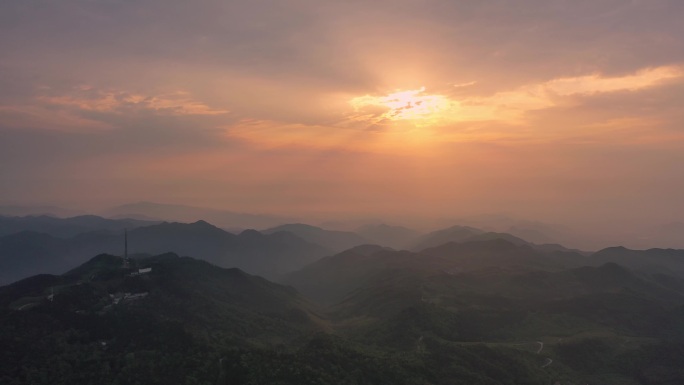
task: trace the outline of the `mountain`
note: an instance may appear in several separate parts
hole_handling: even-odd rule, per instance
[[[513,244],[518,246],[525,245],[532,245],[531,243],[525,240],[508,233],[488,232],[477,234],[460,241],[463,242],[476,242],[494,240],[498,239],[507,241]]]
[[[429,256],[443,269],[451,271],[457,271],[478,269],[493,266],[500,268],[506,267],[530,269],[531,268],[549,270],[580,266],[585,263],[586,258],[580,254],[568,251],[543,251],[513,236],[502,238],[496,233],[485,233],[473,237],[464,242],[451,242],[424,250],[419,254]]]
[[[565,266],[564,253],[543,253],[526,245],[518,245],[499,239],[478,242],[451,243],[416,253],[381,250],[350,250],[321,260],[289,275],[290,283],[308,295],[328,295],[329,317],[339,334],[362,344],[430,356],[448,346],[457,347],[481,346],[505,352],[512,348],[524,357],[531,353],[538,363],[532,365],[551,376],[544,383],[575,383],[636,384],[638,378],[648,378],[647,383],[658,383],[659,372],[676,383],[684,378],[677,368],[683,361],[656,353],[660,349],[674,354],[684,348],[684,343],[671,341],[673,336],[682,337],[681,327],[684,323],[684,279],[672,277],[666,282],[658,275],[643,274],[611,262],[597,266]],[[592,264],[591,258],[577,254],[575,264]],[[488,375],[497,370],[489,367],[477,372]]]
[[[640,271],[655,273],[674,274],[684,278],[684,250],[670,249],[662,249],[634,250],[621,247],[611,247],[598,251],[590,256],[590,260],[595,265],[611,262],[617,263],[631,268]]]
[[[33,275],[41,273],[60,273],[77,264],[70,257],[71,243],[67,240],[40,233],[27,231],[0,237],[0,285],[5,284]]]
[[[445,229],[434,231],[422,236],[409,244],[407,248],[411,250],[417,251],[432,247],[438,246],[450,242],[462,242],[474,236],[485,233],[485,231],[471,227],[465,226],[460,226],[456,225]]]
[[[356,233],[376,244],[397,249],[403,248],[418,238],[422,234],[415,230],[400,226],[394,226],[383,224],[373,224],[360,227],[356,230]]]
[[[237,229],[266,228],[290,222],[292,222],[292,218],[287,218],[275,216],[232,212],[232,211],[223,210],[182,205],[164,204],[149,202],[138,202],[123,205],[108,209],[103,214],[109,217],[120,217],[122,216],[134,218],[140,217],[147,218],[155,218],[160,220],[178,222],[194,222],[200,220],[205,220],[223,228]]]
[[[471,384],[504,385],[512,376],[526,384],[544,385],[547,376],[530,365],[537,360],[533,355],[482,346],[452,346],[427,337],[430,354],[411,351],[396,351],[373,347],[325,332],[326,325],[295,292],[233,270],[216,271],[189,260],[163,256],[160,261],[147,262],[152,271],[141,277],[116,276],[116,269],[109,269],[108,279],[84,282],[66,281],[57,289],[50,285],[63,277],[37,276],[0,289],[0,299],[10,299],[10,307],[4,301],[0,310],[0,378],[8,385],[27,383],[46,384],[226,384],[379,384],[410,385],[443,383],[439,379],[446,378]],[[482,365],[494,369],[480,373]],[[120,290],[134,290],[127,296]]]
[[[168,223],[140,228],[129,232],[129,251],[154,254],[170,251],[203,259],[223,267],[239,267],[251,273],[272,277],[297,269],[322,257],[331,254],[329,250],[318,245],[310,243],[292,234],[286,233],[263,234],[255,230],[246,230],[237,235],[229,233],[204,221],[200,221],[190,224]]]
[[[331,324],[316,314],[318,310],[290,288],[274,284],[236,269],[222,269],[201,261],[168,254],[134,261],[146,273],[130,276],[131,269],[122,269],[120,257],[100,255],[67,274],[60,276],[40,275],[0,288],[0,342],[4,348],[0,353],[0,378],[9,385],[24,383],[77,384],[101,383],[106,384],[285,384],[440,384],[446,378],[460,383],[502,385],[515,377],[521,384],[542,385],[549,382],[548,376],[536,367],[537,356],[513,349],[482,346],[454,345],[431,336],[422,341],[422,351],[412,348],[401,351],[366,344],[330,333]]]
[[[442,245],[449,242],[454,242],[459,243],[484,241],[502,239],[519,246],[526,245],[543,252],[568,252],[589,255],[590,253],[585,252],[575,249],[570,249],[558,244],[551,244],[547,243],[541,244],[536,244],[509,233],[501,232],[487,232],[483,230],[465,226],[454,226],[449,228],[433,232],[425,235],[411,245],[409,249],[416,251],[420,251],[428,248]]]
[[[263,234],[253,230],[247,230],[237,235],[229,233],[202,220],[191,224],[177,223],[163,223],[155,225],[140,227],[128,232],[128,249],[130,254],[155,254],[171,252],[203,259],[224,267],[239,267],[251,273],[272,277],[301,267],[331,253],[325,248],[305,241],[289,233]],[[96,232],[80,234],[71,238],[63,239],[31,231],[0,237],[0,283],[7,283],[36,273],[61,273],[81,263],[91,256],[102,253],[122,255],[124,250],[122,233],[116,234]]]
[[[344,326],[346,335],[372,343],[407,349],[428,335],[451,341],[531,341],[546,339],[549,335],[565,338],[594,333],[657,339],[680,334],[679,328],[684,320],[684,312],[678,312],[684,301],[683,278],[670,278],[671,282],[664,283],[661,276],[644,275],[613,263],[598,266],[564,267],[551,255],[543,255],[531,249],[497,240],[481,243],[447,244],[418,254],[400,253],[392,256],[378,252],[369,256],[347,253],[323,259],[291,275],[291,284],[305,293],[334,296],[331,317],[336,323]],[[329,279],[333,270],[346,277],[337,282]],[[324,277],[316,283],[310,274],[315,266],[315,276]],[[349,269],[361,264],[365,267],[355,271]],[[346,266],[343,259],[351,259]],[[309,287],[313,283],[319,287]]]
[[[169,384],[379,384],[434,385],[450,383],[501,385],[533,385],[593,383],[612,385],[681,383],[684,345],[684,278],[662,272],[664,267],[645,271],[567,251],[543,251],[525,243],[484,233],[480,241],[451,242],[417,252],[395,250],[375,245],[363,245],[320,259],[282,277],[283,286],[234,268],[225,269],[200,260],[168,253],[151,257],[135,256],[126,268],[120,256],[101,254],[61,275],[40,274],[0,288],[0,378],[3,384],[42,383],[58,384],[119,383]],[[189,224],[167,223],[135,229],[129,233],[130,246],[150,241],[150,245],[184,247],[187,242],[210,250],[226,244],[244,251],[269,243],[276,236],[282,242],[305,241],[286,231],[264,234],[251,230],[226,236],[224,231],[204,222]],[[609,257],[644,258],[622,248],[599,253]]]
[[[678,329],[667,320],[684,302],[684,292],[672,290],[651,279],[641,278],[619,265],[608,264],[598,267],[585,267],[556,271],[519,271],[492,267],[460,273],[430,273],[410,269],[381,271],[333,307],[333,318],[353,331],[353,335],[361,335],[377,343],[395,346],[412,345],[420,335],[436,335],[443,339],[454,341],[509,341],[539,339],[547,335],[565,336],[609,330],[616,334],[637,335],[654,338],[676,333]]]
[[[402,271],[407,270],[424,274],[431,274],[447,272],[452,273],[475,270],[493,266],[517,270],[528,269],[556,270],[571,266],[580,266],[586,257],[578,254],[563,252],[543,252],[526,245],[517,245],[505,240],[497,239],[459,243],[452,242],[418,252],[400,251],[378,247],[352,249],[335,255],[323,258],[299,270],[288,274],[281,281],[293,286],[306,295],[320,303],[331,304],[339,301],[352,291],[366,284],[385,271]]]
[[[44,216],[71,217],[84,214],[81,211],[54,206],[42,206],[44,205],[36,206],[12,205],[0,205],[0,215],[5,216]]]
[[[123,383],[167,384],[214,383],[220,374],[223,359],[238,349],[259,351],[259,347],[283,344],[302,344],[299,340],[325,329],[325,323],[310,304],[292,289],[246,273],[238,269],[223,269],[195,259],[168,254],[137,260],[137,268],[148,268],[147,273],[131,276],[132,269],[122,269],[120,256],[99,255],[76,270],[62,276],[40,275],[0,288],[0,342],[2,346],[0,374],[4,384],[27,383],[77,384],[98,383],[110,384]]]
[[[515,218],[505,214],[485,214],[453,219],[452,221],[465,225],[493,232],[505,232],[535,243],[552,243],[565,241],[570,230],[564,226],[540,221]]]
[[[265,314],[286,314],[293,309],[298,309],[306,313],[311,305],[291,288],[270,282],[261,277],[250,275],[237,268],[221,268],[207,262],[188,257],[180,257],[172,252],[156,256],[133,259],[129,268],[124,267],[122,257],[105,254],[101,254],[72,270],[59,276],[45,275],[34,276],[0,288],[0,306],[13,308],[16,303],[38,307],[46,305],[40,295],[54,293],[54,302],[68,301],[69,295],[80,296],[85,292],[90,296],[103,296],[83,310],[97,312],[107,311],[110,302],[109,294],[128,292],[148,292],[151,296],[145,300],[147,311],[151,311],[151,307],[181,307],[172,311],[187,318],[177,320],[190,324],[210,321],[213,328],[232,329],[235,325],[225,324],[225,318],[207,319],[205,314],[191,310],[198,307],[219,305],[241,311]],[[133,276],[129,273],[148,267],[150,272]],[[248,327],[259,328],[259,324],[252,324]],[[232,314],[228,317],[238,319],[238,315]],[[170,317],[172,313],[167,313],[165,317]]]
[[[339,252],[360,245],[371,243],[368,239],[364,238],[353,232],[327,230],[317,227],[305,224],[287,224],[260,231],[265,234],[273,234],[279,232],[289,232],[309,242],[321,245],[335,252]]]
[[[159,222],[130,219],[126,218],[120,219],[109,219],[91,215],[87,215],[65,218],[61,218],[43,215],[41,216],[10,217],[0,216],[0,236],[26,231],[30,231],[48,234],[57,237],[66,238],[75,236],[81,233],[97,231],[106,231],[119,232],[125,229],[133,229],[138,227],[151,225]]]
[[[291,285],[304,294],[318,303],[331,304],[341,300],[345,295],[365,282],[375,273],[380,266],[384,266],[384,258],[393,258],[398,254],[393,251],[377,246],[359,246],[331,256],[325,257],[297,271],[291,272],[283,277],[280,282]],[[406,251],[402,254],[411,254]]]

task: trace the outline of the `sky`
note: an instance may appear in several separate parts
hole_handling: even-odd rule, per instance
[[[137,201],[149,201],[304,217],[450,217],[499,212],[548,221],[643,221],[656,224],[684,220],[684,2],[677,0],[414,0],[343,1],[317,0],[193,0],[4,0],[0,8],[0,204],[47,204],[90,210]]]

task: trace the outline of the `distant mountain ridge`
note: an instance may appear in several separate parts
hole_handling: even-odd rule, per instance
[[[298,223],[294,224],[286,224],[260,231],[265,234],[273,234],[279,232],[289,232],[309,242],[318,244],[327,248],[335,252],[340,252],[360,245],[372,243],[369,240],[353,232],[329,230],[307,224]]]
[[[104,211],[103,214],[110,217],[119,217],[121,216],[155,218],[161,220],[175,222],[194,222],[200,220],[205,220],[221,228],[236,229],[262,229],[286,223],[293,222],[292,218],[258,214],[240,213],[226,210],[171,204],[166,204],[150,202],[137,202],[114,207]]]
[[[30,231],[48,234],[54,236],[64,238],[72,237],[85,232],[102,231],[108,231],[119,232],[125,229],[131,230],[138,227],[147,226],[159,223],[159,221],[150,221],[125,218],[119,219],[110,219],[92,215],[83,215],[74,217],[62,218],[43,215],[39,216],[34,216],[14,217],[0,216],[0,236],[7,235],[24,231]]]
[[[227,232],[204,221],[199,221],[194,223],[163,223],[137,228],[128,232],[128,247],[129,253],[157,254],[171,252],[206,260],[224,267],[239,267],[252,273],[272,277],[302,267],[332,252],[318,245],[307,242],[289,233],[266,235],[253,230],[247,230],[237,235]],[[92,256],[103,253],[122,255],[124,251],[123,232],[116,234],[93,232],[80,234],[71,238],[63,239],[36,232],[24,232],[0,237],[0,283],[8,283],[14,280],[38,273],[61,273],[81,263]]]
[[[655,273],[664,273],[675,274],[684,277],[684,250],[678,249],[661,249],[657,248],[645,250],[633,250],[620,246],[602,249],[591,255],[591,259],[594,264],[613,263],[617,263],[639,271]]]
[[[480,234],[484,234],[485,231],[472,227],[456,225],[451,227],[431,232],[422,236],[406,247],[411,250],[418,251],[431,247],[438,246],[450,242],[461,242]]]
[[[537,244],[533,243],[528,240],[506,232],[496,232],[488,231],[468,226],[457,225],[445,229],[437,230],[422,236],[407,246],[408,250],[419,251],[429,248],[436,247],[451,242],[461,243],[466,242],[473,242],[498,239],[503,239],[517,245],[527,245],[535,249],[542,251],[560,251],[575,252],[585,254],[591,254],[575,249],[570,249],[558,244]]]
[[[5,216],[43,216],[70,217],[84,215],[83,211],[54,206],[42,205],[33,206],[25,205],[0,205],[0,215]]]
[[[459,272],[479,269],[489,266],[508,267],[517,269],[523,266],[540,269],[554,270],[566,267],[581,266],[586,257],[574,253],[544,252],[535,249],[526,244],[518,245],[504,239],[495,238],[461,243],[451,242],[417,252],[401,251],[378,247],[367,249],[351,249],[335,255],[323,258],[299,270],[288,274],[283,278],[282,282],[292,285],[315,300],[328,304],[338,301],[352,290],[359,287],[379,273],[388,270],[398,271],[407,270],[433,274],[441,272]]]

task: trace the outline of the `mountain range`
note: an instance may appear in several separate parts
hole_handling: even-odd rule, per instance
[[[107,217],[128,218],[139,218],[173,222],[194,222],[200,220],[204,220],[212,223],[219,227],[232,230],[249,229],[261,229],[293,222],[292,218],[246,213],[241,213],[225,210],[181,205],[150,202],[138,202],[118,206],[107,209],[102,214]]]
[[[204,221],[199,221],[194,223],[163,223],[135,228],[128,232],[128,253],[133,254],[156,254],[173,251],[183,255],[191,255],[225,267],[240,267],[252,273],[272,277],[297,269],[332,252],[321,246],[307,242],[288,232],[278,232],[271,234],[263,234],[253,230],[246,230],[237,235],[227,232]],[[49,234],[30,231],[23,231],[0,237],[0,283],[8,283],[20,278],[39,273],[61,273],[78,265],[94,255],[105,253],[124,255],[124,231],[95,231],[83,233],[69,238],[60,238]]]
[[[289,232],[309,242],[321,245],[335,252],[340,252],[360,245],[372,243],[371,241],[353,232],[328,230],[315,226],[304,224],[287,224],[260,231],[265,234],[271,234],[279,232]]]
[[[684,378],[681,373],[684,344],[684,274],[675,268],[682,265],[682,251],[607,249],[589,256],[571,251],[543,250],[528,244],[490,236],[475,241],[451,242],[419,251],[396,250],[376,245],[362,245],[315,261],[296,271],[280,276],[281,285],[235,268],[222,268],[205,261],[170,253],[153,256],[134,255],[127,263],[121,256],[101,254],[60,275],[39,274],[0,288],[0,343],[4,348],[0,357],[0,379],[6,384],[39,383],[252,384],[256,383],[443,384],[449,382],[475,384],[675,384]],[[215,247],[216,240],[246,238],[253,245],[272,242],[269,237],[297,237],[287,232],[264,234],[252,231],[226,237],[224,231],[201,221],[193,224],[163,223],[130,231],[131,243],[145,239],[157,245],[162,239],[169,248],[195,245],[198,254]]]
[[[24,231],[29,231],[48,234],[57,237],[64,238],[73,237],[79,234],[96,231],[103,232],[120,232],[126,229],[130,230],[138,227],[147,226],[159,223],[159,221],[152,221],[131,219],[127,218],[121,219],[110,219],[92,215],[86,215],[64,218],[60,218],[52,216],[42,215],[38,216],[30,216],[18,217],[0,216],[0,236],[12,234]]]
[[[249,384],[261,383],[434,384],[457,383],[480,384],[678,384],[684,380],[684,250],[668,249],[632,250],[618,245],[591,253],[567,248],[557,244],[535,244],[517,235],[457,225],[425,234],[392,225],[367,225],[355,232],[332,230],[296,223],[233,234],[202,220],[191,223],[164,222],[84,216],[68,218],[34,217],[0,217],[0,279],[9,285],[0,288],[0,380],[4,384],[170,383]]]

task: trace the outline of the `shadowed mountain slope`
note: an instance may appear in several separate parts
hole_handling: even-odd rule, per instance
[[[180,223],[167,223],[137,228],[128,233],[128,253],[157,254],[167,252],[173,252],[206,260],[224,267],[239,267],[251,273],[273,277],[283,273],[297,269],[330,253],[327,249],[305,241],[289,233],[282,233],[266,235],[253,230],[247,230],[237,235],[229,233],[203,221],[188,224]],[[124,250],[123,234],[114,235],[106,233],[85,233],[69,239],[62,239],[39,233],[25,232],[16,234],[0,237],[0,263],[1,269],[0,281],[5,283],[37,273],[61,273],[81,263],[91,256],[102,253],[122,255]]]
[[[411,250],[418,251],[431,247],[439,246],[449,242],[462,242],[474,236],[485,233],[484,231],[476,228],[465,226],[460,226],[456,225],[449,228],[435,231],[424,235],[408,245],[407,248]]]
[[[75,236],[82,233],[98,231],[101,232],[119,232],[125,229],[131,230],[139,227],[152,225],[160,222],[150,221],[145,221],[133,219],[108,219],[93,215],[85,215],[67,218],[60,218],[48,216],[38,216],[10,217],[0,216],[0,236],[12,234],[24,231],[30,231],[48,234],[57,237],[66,238]]]
[[[203,383],[213,383],[219,374],[220,360],[226,353],[226,347],[250,349],[281,344],[291,344],[325,329],[325,324],[315,313],[315,309],[291,288],[275,284],[237,269],[222,269],[203,261],[168,254],[134,261],[137,266],[152,269],[147,274],[131,276],[131,269],[122,269],[120,257],[99,255],[65,276],[40,275],[0,288],[0,343],[3,347],[0,357],[0,376],[4,384],[27,383],[107,383],[141,383],[152,384],[175,383],[193,383],[188,375],[201,378]]]
[[[163,317],[171,317],[171,313],[184,314],[188,317],[179,321],[201,322],[208,314],[201,312],[195,312],[191,309],[203,306],[229,306],[239,312],[251,311],[257,313],[285,314],[294,308],[306,312],[313,307],[292,288],[273,283],[263,278],[248,274],[237,268],[221,268],[201,260],[167,253],[153,257],[146,257],[132,260],[129,267],[124,267],[123,258],[106,254],[99,255],[65,274],[58,276],[44,274],[28,278],[0,288],[0,307],[13,307],[17,301],[35,301],[35,306],[48,306],[45,300],[49,294],[54,293],[54,302],[59,303],[64,297],[67,302],[70,295],[79,296],[73,291],[82,292],[78,287],[85,287],[84,291],[102,297],[83,310],[87,312],[107,311],[111,304],[110,294],[118,292],[147,292],[150,296],[139,303],[145,303],[145,312],[159,306],[159,311],[169,311]],[[229,324],[218,325],[226,321],[222,316],[210,321],[214,327],[231,328]],[[132,274],[140,268],[150,268],[148,273]],[[239,318],[237,314],[229,317]]]
[[[287,224],[260,231],[265,234],[273,234],[279,232],[289,232],[309,242],[320,245],[334,252],[339,252],[360,245],[371,243],[369,240],[353,232],[326,230],[318,227],[305,224]]]
[[[448,272],[452,273],[479,269],[491,266],[506,268],[527,270],[534,269],[557,270],[569,266],[580,266],[585,257],[577,254],[556,252],[544,253],[525,245],[519,246],[503,239],[494,239],[481,242],[449,243],[420,252],[398,251],[383,248],[351,249],[333,256],[327,257],[290,274],[283,278],[283,282],[293,285],[303,293],[322,303],[333,303],[342,299],[344,295],[366,283],[381,271],[406,269],[430,273]]]
[[[611,262],[617,263],[639,271],[658,273],[675,274],[684,278],[684,250],[670,249],[665,249],[633,250],[622,247],[612,247],[598,251],[591,255],[590,261],[596,265]]]

